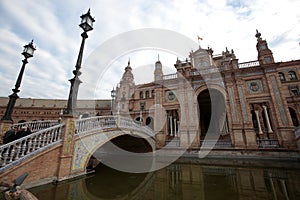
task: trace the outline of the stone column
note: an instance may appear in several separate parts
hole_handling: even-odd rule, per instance
[[[174,135],[176,138],[177,134],[177,130],[176,132],[177,128],[177,121],[174,117],[173,121],[174,125]]]
[[[262,106],[263,108],[266,119],[267,125],[268,133],[273,133],[273,131],[271,127],[268,114],[267,109],[268,108],[264,105]]]
[[[172,116],[170,116],[169,119],[170,135],[170,136],[174,136],[173,131],[172,120]]]
[[[254,111],[255,113],[258,125],[259,133],[259,134],[263,134],[261,127],[259,116],[259,111],[257,110]]]

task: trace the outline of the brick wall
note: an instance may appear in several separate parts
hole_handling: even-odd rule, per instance
[[[61,145],[57,145],[57,146],[39,154],[39,155],[36,156],[27,160],[20,165],[14,168],[9,169],[0,175],[0,181],[10,183],[25,172],[29,174],[23,184],[28,184],[33,185],[38,183],[47,182],[54,180],[56,180],[57,173],[60,156]]]

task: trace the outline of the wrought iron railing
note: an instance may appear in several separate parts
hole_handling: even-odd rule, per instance
[[[4,145],[0,145],[0,172],[5,168],[9,166],[11,166],[20,161],[44,148],[45,147],[51,145],[61,141],[61,135],[62,129],[64,125],[60,124],[58,125],[41,130],[19,139]]]

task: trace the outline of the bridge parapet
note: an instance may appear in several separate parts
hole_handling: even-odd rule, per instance
[[[154,137],[154,132],[150,128],[146,126],[142,126],[130,118],[125,117],[121,116],[98,116],[96,117],[86,118],[77,120],[75,121],[76,125],[75,124],[76,130],[76,135],[83,134],[87,132],[99,129],[118,128],[123,129],[127,129],[136,130],[142,132],[151,137]]]
[[[34,132],[47,128],[51,127],[58,124],[58,121],[56,120],[46,120],[44,121],[34,121],[19,123],[11,125],[11,128],[17,127],[19,129],[24,126],[29,127],[30,127],[32,132]]]
[[[61,135],[64,124],[60,124],[58,125],[41,130],[27,136],[14,141],[4,145],[0,146],[0,173],[9,168],[17,164],[23,160],[29,157],[38,153],[44,149],[53,145],[61,141]]]

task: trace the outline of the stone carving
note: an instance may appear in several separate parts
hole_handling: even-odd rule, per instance
[[[246,81],[247,89],[248,93],[253,94],[257,93],[261,93],[264,92],[263,89],[263,87],[261,79],[254,79],[256,80],[252,80]]]

